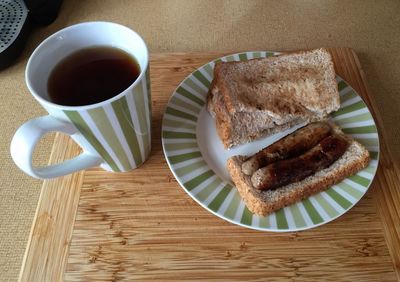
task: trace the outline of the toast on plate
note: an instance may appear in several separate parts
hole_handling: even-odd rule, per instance
[[[215,65],[214,76],[207,98],[207,109],[215,119],[218,134],[225,148],[249,142],[258,138],[271,135],[299,124],[325,119],[328,114],[339,109],[340,103],[333,62],[331,56],[326,49],[317,49],[310,51],[305,51],[271,57],[234,62],[220,62]]]

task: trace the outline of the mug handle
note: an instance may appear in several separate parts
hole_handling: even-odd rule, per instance
[[[10,149],[12,158],[19,168],[31,176],[42,179],[47,179],[65,175],[91,167],[100,165],[103,161],[100,157],[86,151],[85,151],[75,158],[65,161],[59,164],[41,167],[34,167],[32,163],[34,149],[38,141],[47,133],[51,131],[59,131],[69,135],[73,135],[79,131],[72,124],[61,121],[49,115],[45,116],[30,120],[21,126],[16,132],[11,142],[11,147]]]

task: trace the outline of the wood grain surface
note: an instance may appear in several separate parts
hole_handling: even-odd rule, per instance
[[[76,212],[78,207],[79,199],[84,172],[83,171],[64,177],[45,181],[41,192],[38,205],[31,230],[28,243],[19,277],[21,281],[61,281],[66,265],[70,241],[74,224]],[[59,163],[64,160],[72,158],[80,153],[80,148],[66,135],[57,133],[50,158],[49,164]]]
[[[20,276],[22,281],[105,281],[160,280],[273,281],[285,279],[293,281],[394,281],[400,278],[400,219],[399,168],[391,159],[385,143],[385,133],[380,130],[381,142],[380,164],[377,176],[367,193],[359,203],[343,216],[318,228],[300,232],[282,233],[261,232],[234,225],[213,215],[201,207],[188,196],[173,177],[163,156],[160,137],[162,115],[169,97],[180,82],[195,69],[211,60],[227,53],[208,53],[151,54],[151,73],[153,120],[152,152],[149,160],[141,167],[129,173],[108,173],[96,168],[58,179],[44,182],[42,192]],[[350,48],[331,49],[338,74],[348,81],[368,103],[379,126],[381,121],[372,97],[368,92],[364,75],[357,58]],[[79,153],[79,148],[63,135],[56,136],[51,162],[71,157]]]

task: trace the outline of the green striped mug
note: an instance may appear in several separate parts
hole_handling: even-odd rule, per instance
[[[141,165],[149,156],[151,148],[151,104],[149,70],[149,56],[147,46],[141,37],[134,31],[126,27],[115,23],[105,22],[87,22],[65,28],[52,35],[40,44],[33,53],[28,62],[25,75],[28,88],[36,100],[48,111],[49,115],[30,120],[21,126],[15,134],[11,143],[11,154],[14,161],[22,170],[33,177],[45,179],[69,174],[73,172],[95,166],[99,166],[108,171],[119,172],[129,171]],[[66,106],[53,103],[49,99],[47,89],[47,82],[51,71],[60,60],[75,51],[92,46],[106,46],[120,48],[135,57],[141,69],[140,75],[126,90],[107,100],[99,103],[82,106]],[[35,168],[32,164],[32,155],[36,144],[44,134],[51,131],[59,131],[70,135],[83,149],[83,153],[75,158],[56,165]]]

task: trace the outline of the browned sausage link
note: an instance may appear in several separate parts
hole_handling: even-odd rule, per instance
[[[305,152],[313,147],[324,138],[331,134],[331,128],[329,124],[325,122],[314,122],[298,130],[258,152],[258,153],[251,157],[242,164],[242,170],[244,174],[251,175],[258,169],[279,160],[295,157]]]
[[[323,139],[319,144],[300,156],[290,159],[279,161],[257,170],[252,176],[251,180],[254,187],[261,190],[273,189],[292,183],[300,181],[318,171],[330,166],[334,162],[342,156],[349,146],[348,142],[342,135],[334,134]]]

